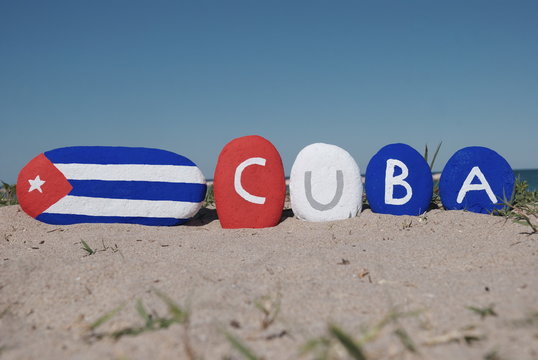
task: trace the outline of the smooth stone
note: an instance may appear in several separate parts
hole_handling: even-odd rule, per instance
[[[156,226],[170,226],[185,223],[199,211],[206,194],[206,180],[199,168],[189,158],[167,151],[158,149],[142,148],[95,146],[81,146],[60,148],[42,153],[30,161],[19,173],[17,184],[17,195],[22,209],[29,215],[40,221],[50,224],[63,225],[82,223],[127,223]]]
[[[372,157],[367,167],[365,182],[366,195],[372,211],[377,213],[397,215],[419,215],[427,211],[431,202],[433,187],[432,175],[429,166],[421,154],[407,144],[396,143],[384,146]]]
[[[439,192],[443,206],[449,210],[465,210],[477,213],[490,213],[496,209],[500,210],[504,207],[501,202],[510,200],[513,194],[515,181],[513,170],[505,159],[495,151],[484,147],[467,147],[458,151],[449,159],[442,172],[439,185]]]
[[[298,154],[292,167],[289,186],[292,210],[297,218],[308,221],[317,222],[340,220],[355,217],[362,207],[362,186],[360,170],[356,162],[347,151],[337,146],[323,143],[314,143],[303,148]]]
[[[214,193],[216,209],[222,228],[261,228],[272,227],[278,224],[281,218],[285,199],[286,188],[283,164],[279,153],[272,143],[260,136],[253,135],[237,138],[226,144],[219,155],[214,176]]]

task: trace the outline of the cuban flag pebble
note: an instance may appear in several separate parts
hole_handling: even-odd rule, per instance
[[[21,208],[28,214],[38,220],[50,224],[63,225],[81,223],[128,223],[157,226],[170,226],[184,223],[194,216],[199,210],[205,197],[207,187],[205,178],[199,168],[188,158],[165,150],[144,148],[91,146],[60,148],[42,153],[30,161],[20,172],[17,183],[17,194]]]

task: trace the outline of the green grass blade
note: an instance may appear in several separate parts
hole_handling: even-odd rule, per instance
[[[81,240],[82,248],[84,250],[89,254],[87,255],[92,255],[96,253],[96,251],[89,246],[84,240]]]
[[[249,360],[260,360],[261,358],[254,354],[254,352],[240,341],[239,339],[230,334],[226,332],[225,331],[225,336],[232,346],[234,348],[245,358]]]
[[[475,313],[481,317],[481,319],[482,319],[488,316],[497,316],[497,313],[494,311],[493,306],[492,304],[491,306],[482,308],[471,306],[467,306],[466,308],[471,311]]]
[[[124,306],[125,305],[122,305],[105,314],[100,317],[90,325],[90,330],[94,330],[115,316]]]
[[[136,336],[150,330],[144,327],[129,327],[127,328],[121,329],[117,331],[111,333],[109,336],[116,340],[117,340],[124,336]]]
[[[434,153],[432,160],[430,164],[430,169],[431,171],[434,165],[438,154],[442,144],[442,140],[438,145]]]
[[[426,162],[428,163],[428,154],[429,156],[428,146],[429,145],[425,144],[424,154],[423,156]]]
[[[411,352],[416,353],[417,349],[413,341],[405,329],[400,327],[394,331],[394,334],[398,337],[405,348]]]
[[[329,329],[330,334],[333,336],[341,343],[352,358],[358,360],[366,360],[366,357],[363,352],[361,348],[350,336],[334,325],[331,325]]]
[[[205,206],[209,206],[214,205],[214,190],[213,185],[208,185],[206,191],[205,199],[204,200]]]
[[[137,299],[136,305],[136,309],[138,313],[143,319],[145,323],[145,327],[148,328],[152,328],[153,326],[153,321],[152,317],[146,310],[141,300]]]
[[[313,353],[313,359],[318,360],[329,360],[329,355],[331,340],[327,338],[323,337],[321,338],[313,339],[308,341],[305,345],[303,345],[299,353],[299,357],[303,357],[310,353]]]
[[[0,192],[0,206],[10,205],[14,205],[18,204],[18,201],[16,193],[16,185],[11,185],[0,180],[1,184],[2,184],[2,188]]]
[[[172,316],[175,322],[179,323],[183,323],[188,320],[188,311],[183,310],[183,309],[167,295],[157,290],[154,290],[156,294],[167,306],[168,310]]]

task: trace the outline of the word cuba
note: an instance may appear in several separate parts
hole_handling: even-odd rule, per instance
[[[431,170],[423,156],[410,146],[399,143],[385,146],[374,155],[366,168],[364,190],[359,166],[348,152],[338,146],[320,143],[309,145],[300,151],[292,166],[289,185],[291,206],[296,217],[308,221],[332,221],[353,217],[361,212],[363,189],[372,212],[396,215],[420,215],[429,208],[433,193],[433,183]],[[280,220],[285,198],[285,188],[284,171],[279,153],[269,141],[259,136],[247,136],[232,140],[224,147],[219,156],[214,176],[215,205],[222,227],[227,228],[251,227],[255,228],[275,226]],[[461,209],[481,213],[490,213],[494,210],[502,208],[502,202],[512,196],[515,181],[513,171],[507,161],[493,150],[482,147],[467,147],[456,152],[448,161],[442,172],[439,184],[439,194],[444,207],[449,210]]]

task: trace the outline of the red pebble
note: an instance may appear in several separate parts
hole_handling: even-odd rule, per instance
[[[273,227],[279,223],[282,213],[285,197],[285,181],[283,165],[280,155],[272,143],[260,136],[246,136],[232,140],[222,150],[219,156],[214,176],[214,193],[217,212],[222,228],[258,228]]]

